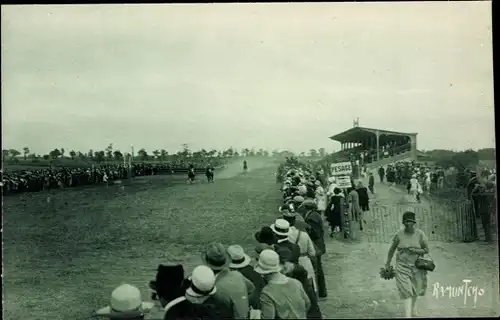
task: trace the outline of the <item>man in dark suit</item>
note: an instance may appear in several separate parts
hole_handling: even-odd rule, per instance
[[[292,253],[290,258],[290,262],[297,264],[300,256],[300,247],[294,243],[289,241],[288,236],[290,232],[290,226],[289,222],[283,219],[277,219],[273,225],[272,223],[271,228],[275,235],[277,240],[274,246],[277,247],[285,247],[289,249]]]
[[[310,226],[310,230],[309,235],[315,246],[317,254],[316,259],[311,260],[315,269],[316,273],[318,289],[318,294],[320,298],[327,298],[327,293],[326,284],[323,270],[322,265],[321,256],[325,253],[326,249],[324,241],[324,234],[323,221],[320,214],[317,211],[317,207],[316,203],[312,200],[305,200],[299,209],[299,211],[303,216],[306,223]]]

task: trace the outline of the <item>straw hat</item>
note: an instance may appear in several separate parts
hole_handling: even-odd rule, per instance
[[[275,234],[279,236],[288,236],[290,232],[290,226],[289,222],[283,219],[277,219],[274,224],[273,223],[270,227]]]
[[[265,249],[260,253],[259,258],[257,264],[254,269],[258,273],[264,275],[279,272],[281,269],[280,262],[278,254],[274,251],[269,249]]]
[[[213,270],[221,270],[227,267],[229,263],[229,259],[228,257],[226,248],[222,244],[218,243],[215,243],[210,245],[202,255],[202,260],[204,264]]]
[[[230,268],[237,269],[242,268],[250,264],[251,260],[251,258],[245,253],[243,248],[241,246],[237,245],[232,245],[230,246],[229,246],[227,251],[231,261],[229,265]]]
[[[190,287],[186,291],[186,295],[193,297],[201,297],[211,295],[216,292],[215,281],[215,276],[213,271],[207,266],[201,265],[194,269],[190,278],[191,282]]]
[[[112,291],[110,305],[96,311],[96,315],[103,316],[111,318],[118,317],[125,319],[138,317],[150,311],[154,308],[154,303],[150,302],[143,302],[141,296],[140,290],[136,287],[129,284],[123,284]]]

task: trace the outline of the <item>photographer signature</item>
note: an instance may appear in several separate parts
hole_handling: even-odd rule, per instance
[[[472,280],[464,279],[462,284],[457,286],[444,286],[437,282],[433,284],[432,296],[437,299],[442,298],[452,298],[463,297],[464,301],[464,306],[467,305],[468,298],[473,297],[473,303],[475,307],[477,302],[478,297],[485,295],[485,290],[476,286],[472,284]]]

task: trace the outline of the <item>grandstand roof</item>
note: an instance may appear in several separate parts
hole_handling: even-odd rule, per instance
[[[396,135],[400,136],[407,135],[405,136],[414,135],[418,133],[408,133],[392,131],[387,130],[377,129],[362,127],[354,127],[345,131],[330,137],[331,140],[342,142],[361,140],[366,137],[368,133],[376,134],[377,130],[380,134],[391,135]]]

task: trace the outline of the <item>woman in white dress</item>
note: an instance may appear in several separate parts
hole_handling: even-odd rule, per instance
[[[410,185],[409,192],[411,196],[412,201],[418,201],[419,199],[419,193],[423,192],[422,191],[422,188],[416,177],[417,177],[416,174],[413,174],[411,179],[410,180]]]
[[[318,207],[318,210],[323,217],[324,211],[325,213],[327,203],[326,202],[325,191],[321,184],[322,183],[318,180],[317,179],[315,185],[316,183],[315,197],[316,203]]]

